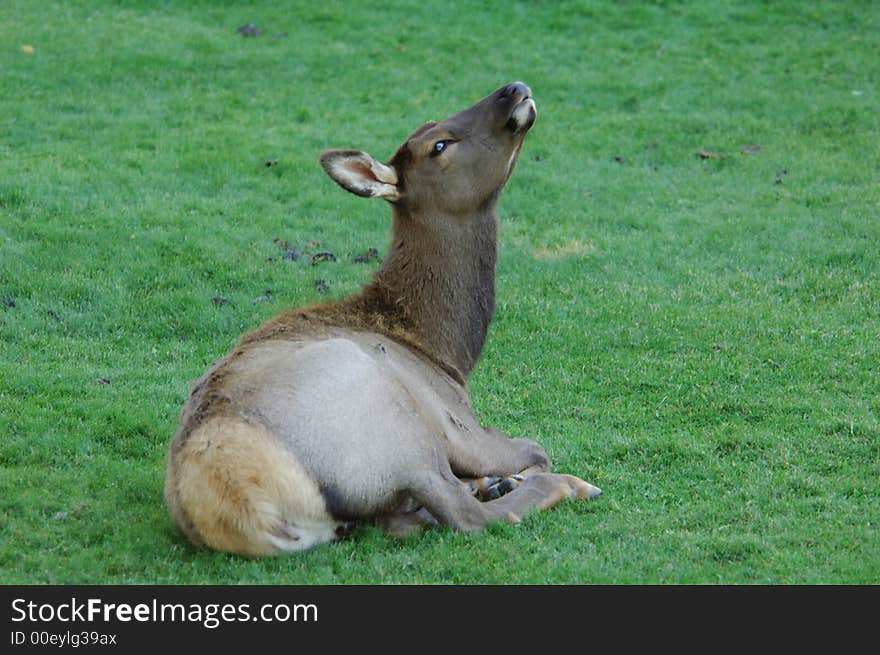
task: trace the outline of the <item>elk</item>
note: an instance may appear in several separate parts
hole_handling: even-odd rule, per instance
[[[530,87],[518,82],[503,86],[469,108],[441,122],[426,122],[399,147],[387,164],[360,150],[328,150],[320,154],[321,166],[338,185],[359,196],[384,199],[392,206],[392,242],[380,268],[360,293],[340,301],[309,306],[282,313],[241,338],[233,350],[193,383],[168,452],[165,498],[173,522],[194,544],[250,557],[299,551],[347,535],[355,524],[371,520],[395,536],[437,524],[474,534],[493,521],[518,522],[527,511],[549,508],[567,498],[593,498],[601,490],[572,475],[552,473],[546,449],[530,439],[510,437],[479,424],[468,397],[467,381],[483,347],[494,309],[498,227],[496,204],[517,162],[526,135],[537,117]]]

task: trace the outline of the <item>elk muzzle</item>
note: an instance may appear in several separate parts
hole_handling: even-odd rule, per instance
[[[537,113],[535,104],[530,87],[522,82],[514,82],[499,89],[497,101],[506,103],[509,112],[505,127],[516,134],[524,132],[531,128],[535,121]]]

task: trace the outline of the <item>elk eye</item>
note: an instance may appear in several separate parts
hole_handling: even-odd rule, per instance
[[[440,140],[435,143],[432,148],[430,155],[432,157],[436,156],[442,153],[451,142],[452,141],[446,140]]]

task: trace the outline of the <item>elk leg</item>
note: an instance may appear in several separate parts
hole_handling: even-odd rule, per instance
[[[592,498],[601,493],[599,489],[572,475],[545,473],[537,473],[527,478],[515,489],[501,498],[482,503],[472,496],[458,480],[450,479],[438,472],[432,472],[411,489],[412,497],[419,503],[440,523],[465,532],[481,532],[488,523],[499,521],[518,523],[523,515],[530,511],[547,509],[567,498]]]
[[[580,499],[594,498],[602,493],[600,489],[572,475],[552,473],[537,473],[525,479],[516,489],[502,497],[482,504],[495,515],[522,517],[524,513],[534,510],[540,511],[554,506],[567,498]]]
[[[379,524],[386,534],[399,538],[408,536],[427,527],[437,525],[437,520],[428,510],[423,507],[413,511],[406,511],[385,516],[379,520]]]
[[[502,479],[517,475],[526,477],[534,472],[548,471],[550,467],[549,459],[545,450],[541,445],[529,439],[511,438],[491,428],[477,430],[449,431],[445,434],[447,445],[447,454],[449,463],[456,475],[463,479],[472,491],[482,496],[486,489],[495,485]],[[519,480],[512,480],[505,484],[512,489]]]
[[[550,467],[549,459],[543,447],[531,440],[510,438],[494,428],[483,428],[482,433],[475,437],[454,439],[450,437],[450,463],[470,492],[481,501],[494,500],[508,493],[520,485],[524,479],[535,473],[549,471]]]

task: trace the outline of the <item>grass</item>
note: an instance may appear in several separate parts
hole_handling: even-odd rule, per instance
[[[872,2],[525,2],[466,6],[415,2],[309,3],[6,2],[0,11],[0,583],[712,583],[880,583],[880,113],[880,15]],[[232,346],[239,335],[284,308],[356,291],[376,265],[351,263],[370,246],[384,252],[389,231],[387,208],[346,195],[324,177],[316,158],[323,147],[357,147],[384,158],[423,120],[444,117],[514,79],[525,79],[535,91],[540,116],[500,207],[502,226],[498,311],[470,389],[484,423],[543,442],[558,469],[575,473],[605,489],[597,502],[568,504],[473,538],[440,529],[398,542],[366,527],[355,538],[294,557],[254,561],[194,550],[170,527],[162,502],[165,450],[191,381]],[[275,239],[336,253],[337,262],[289,261]],[[235,29],[251,22],[263,33],[244,37]]]

